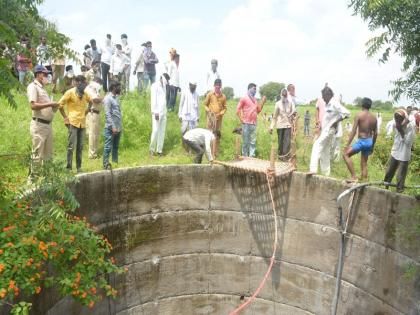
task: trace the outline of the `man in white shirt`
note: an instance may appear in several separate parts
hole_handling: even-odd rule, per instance
[[[201,128],[196,128],[186,132],[183,137],[184,143],[193,150],[196,154],[194,161],[194,163],[201,164],[203,156],[205,152],[209,162],[213,162],[214,145],[214,141],[216,137],[220,137],[220,132],[216,132],[216,134],[209,130]]]
[[[144,42],[141,46],[141,50],[138,58],[135,64],[135,69],[134,67],[133,75],[137,75],[138,85],[138,91],[139,95],[142,91],[143,89],[143,84],[144,64],[144,50],[146,45]]]
[[[411,149],[413,145],[415,137],[415,122],[411,121],[407,112],[402,109],[398,109],[394,115],[395,124],[394,125],[395,130],[394,143],[391,151],[391,155],[388,164],[388,168],[385,175],[384,182],[390,184],[398,168],[397,179],[397,192],[402,192],[404,189],[404,184],[408,169],[408,165],[411,158]]]
[[[129,86],[131,71],[131,59],[132,49],[131,45],[128,44],[128,38],[126,34],[122,34],[121,36],[122,48],[123,54],[127,57],[128,63],[127,67],[124,69],[125,79],[125,85],[123,85],[123,88],[125,88],[125,92],[129,92]]]
[[[180,57],[178,53],[173,54],[173,58],[171,54],[171,56],[172,60],[166,64],[166,70],[171,79],[170,80],[168,87],[167,94],[167,103],[168,111],[174,111],[177,95],[177,93],[179,89],[179,69],[178,71],[179,63],[179,59]]]
[[[51,72],[52,71],[51,62],[51,57],[48,45],[46,43],[46,37],[42,35],[40,45],[36,48],[37,61],[39,65],[42,65],[47,68],[47,70]]]
[[[98,158],[99,139],[100,129],[100,114],[102,107],[102,102],[98,102],[89,104],[88,108],[88,112],[86,115],[86,133],[88,134],[89,146],[88,155],[89,159],[94,159]],[[88,85],[85,90],[89,95],[92,99],[100,99],[100,97],[102,86],[102,80],[98,77],[94,77],[92,81]]]
[[[111,59],[115,49],[114,48],[111,39],[111,35],[107,33],[104,46],[102,49],[101,62],[101,67],[103,86],[104,91],[107,92],[109,83]]]
[[[189,130],[196,128],[198,124],[199,118],[199,96],[196,91],[197,83],[193,82],[194,83],[189,83],[189,90],[187,91],[184,90],[181,94],[181,98],[180,100],[178,116],[181,123],[181,131],[182,135]]]
[[[218,62],[216,59],[212,59],[211,62],[211,69],[207,74],[206,84],[207,88],[207,92],[212,91],[213,91],[214,87],[214,83],[216,79],[221,79],[220,75],[217,69],[218,67]]]
[[[163,149],[165,134],[167,117],[166,116],[167,112],[166,103],[166,89],[170,78],[168,74],[164,73],[159,80],[151,85],[151,102],[152,124],[152,130],[150,147],[149,148],[150,154],[152,157],[156,151],[159,156],[163,156]]]
[[[121,92],[125,91],[125,86],[126,82],[125,75],[125,70],[128,66],[130,62],[127,57],[123,52],[122,50],[122,46],[120,44],[116,44],[116,50],[114,54],[111,59],[110,71],[112,78],[112,80],[118,81],[121,85]]]
[[[337,126],[340,121],[350,116],[350,112],[339,103],[333,99],[334,94],[331,88],[325,87],[322,91],[322,97],[326,104],[325,107],[325,111],[322,123],[322,130],[320,135],[315,142],[312,149],[310,165],[310,174],[315,174],[318,170],[318,165],[320,162],[321,170],[326,176],[330,176],[330,153],[332,144],[337,131]]]

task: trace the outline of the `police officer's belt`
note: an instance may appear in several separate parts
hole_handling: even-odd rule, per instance
[[[32,120],[45,124],[50,124],[51,122],[52,121],[45,120],[40,118],[32,117]]]

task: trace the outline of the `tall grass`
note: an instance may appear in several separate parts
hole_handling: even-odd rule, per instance
[[[151,129],[150,96],[146,93],[139,95],[135,91],[121,98],[123,118],[123,132],[120,145],[119,167],[159,164],[177,164],[192,163],[193,157],[188,155],[183,148],[181,142],[180,124],[178,120],[177,111],[168,113],[168,117],[163,157],[149,156],[149,144]],[[26,95],[16,93],[15,97],[18,105],[16,109],[9,106],[2,99],[0,108],[2,115],[0,122],[0,128],[3,132],[0,143],[0,176],[4,179],[13,177],[16,182],[24,181],[28,172],[26,160],[30,151],[31,143],[29,128],[31,112]],[[385,139],[385,124],[392,118],[393,112],[382,112],[383,120],[382,129],[373,153],[369,160],[369,180],[374,181],[383,179],[393,139]],[[231,131],[240,124],[235,113],[237,101],[229,101],[227,112],[223,119],[220,159],[225,161],[233,159],[235,152],[235,135]],[[308,171],[313,138],[303,136],[303,115],[307,109],[312,114],[311,132],[313,132],[315,116],[315,108],[311,106],[299,106],[298,111],[300,118],[298,124],[297,149],[298,171]],[[257,155],[263,159],[269,159],[271,146],[277,143],[277,136],[275,132],[271,135],[267,132],[268,124],[260,113],[257,131]],[[57,113],[53,122],[54,138],[54,158],[64,163],[66,155],[67,137],[67,129],[64,124],[61,115]],[[408,185],[419,182],[420,168],[420,149],[417,145],[412,157],[406,183]],[[82,171],[89,172],[102,169],[102,159],[88,159],[87,140],[86,138],[83,154]],[[349,178],[349,173],[342,159],[338,162],[332,162],[332,169],[331,176],[338,178]],[[201,106],[199,127],[205,127],[205,115],[203,106]],[[274,109],[274,103],[267,103],[263,110],[267,115],[272,113]],[[360,175],[360,156],[353,157],[357,171]],[[352,115],[349,121],[353,122],[354,115],[359,109],[349,106]],[[348,134],[345,130],[341,146],[347,141]],[[103,137],[100,138],[100,154],[103,148]],[[105,121],[102,113],[101,118],[102,127]],[[54,95],[54,100],[58,100],[61,95]]]

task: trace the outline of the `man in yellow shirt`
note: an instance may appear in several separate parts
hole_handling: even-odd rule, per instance
[[[76,165],[78,174],[81,170],[83,144],[86,124],[86,114],[88,110],[88,104],[91,102],[99,103],[102,99],[98,98],[92,99],[87,92],[85,94],[86,82],[86,78],[82,75],[75,76],[75,87],[65,92],[65,93],[59,101],[59,109],[64,119],[64,123],[68,128],[67,166],[67,169],[72,170],[73,151],[76,146]],[[67,108],[67,115],[64,109],[65,105]]]
[[[214,91],[209,92],[206,96],[204,103],[205,108],[206,112],[207,124],[207,129],[212,131],[214,133],[220,134],[222,122],[223,115],[225,114],[227,109],[226,104],[226,96],[222,93],[221,89],[222,83],[221,79],[216,79],[214,82]],[[218,155],[220,144],[220,136],[215,142],[214,156],[216,157]]]

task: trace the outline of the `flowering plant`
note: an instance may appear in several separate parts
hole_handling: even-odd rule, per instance
[[[68,186],[74,182],[76,178],[52,161],[39,168],[38,174],[30,190],[15,192],[15,198],[3,197],[11,194],[2,194],[0,214],[0,305],[9,305],[12,314],[28,314],[31,303],[22,300],[22,296],[27,297],[39,294],[46,288],[53,287],[57,289],[62,296],[70,295],[84,305],[91,307],[105,295],[115,297],[118,292],[107,282],[107,275],[114,273],[121,273],[125,270],[115,265],[115,259],[108,256],[113,248],[106,238],[98,234],[95,229],[86,219],[74,215],[74,211],[80,206]]]

